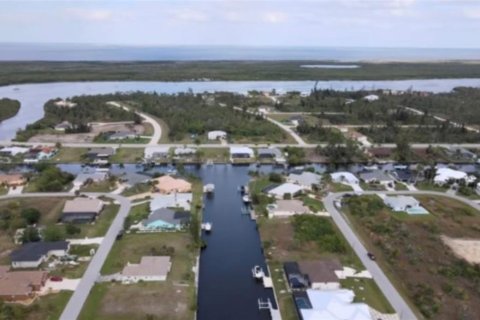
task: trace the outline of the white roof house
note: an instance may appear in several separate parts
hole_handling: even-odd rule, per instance
[[[5,154],[10,154],[11,156],[15,156],[18,154],[22,154],[27,153],[30,149],[31,148],[23,147],[11,146],[13,147],[6,147],[0,150],[0,152],[4,153]]]
[[[372,316],[370,314],[370,309],[368,305],[364,303],[353,303],[354,295],[353,291],[345,289],[331,290],[317,290],[309,289],[306,291],[312,308],[300,308],[301,315],[303,320],[372,320]]]
[[[378,95],[370,94],[372,95],[368,95],[363,98],[363,99],[368,101],[370,102],[374,101],[379,100],[379,96]]]
[[[146,159],[159,158],[163,157],[167,157],[169,153],[170,147],[152,146],[147,146],[144,151],[144,158]]]
[[[299,214],[309,213],[310,211],[308,207],[304,206],[302,201],[293,199],[291,200],[278,200],[273,204],[269,204],[267,207],[269,217],[286,217],[294,215]]]
[[[123,282],[133,282],[135,283],[139,281],[165,281],[170,270],[172,265],[171,260],[169,256],[143,256],[139,264],[133,264],[129,263],[126,265],[121,273],[121,277]]]
[[[254,156],[254,150],[248,147],[237,147],[233,146],[231,147],[230,148],[230,153],[231,157],[242,158],[253,158]]]
[[[175,156],[179,156],[192,155],[196,153],[196,149],[195,148],[183,147],[178,147],[180,148],[175,148],[174,153]]]
[[[293,183],[297,184],[308,189],[312,189],[312,185],[316,185],[320,184],[322,176],[311,172],[305,171],[299,174],[292,173],[287,177],[287,181]]]
[[[446,183],[451,180],[455,180],[456,181],[460,180],[464,180],[467,182],[472,182],[476,179],[473,177],[469,177],[465,172],[448,168],[438,168],[436,171],[436,175],[434,178],[434,183],[437,184],[442,185]]]
[[[208,140],[214,140],[225,139],[227,138],[227,134],[225,131],[215,130],[216,131],[211,131],[207,133]]]
[[[182,208],[185,210],[189,211],[191,207],[192,197],[192,193],[173,193],[169,194],[155,194],[152,199],[150,203],[150,211],[152,212],[159,209],[164,208]]]
[[[82,173],[78,174],[73,182],[73,185],[76,186],[80,187],[84,185],[87,181],[98,182],[106,180],[108,176],[108,172],[93,172],[91,173]]]
[[[410,208],[420,207],[420,202],[413,197],[409,196],[386,196],[383,200],[385,204],[389,207],[394,211],[399,212],[405,212]]]
[[[283,199],[286,194],[290,194],[292,196],[296,195],[304,189],[303,187],[292,183],[284,183],[268,191],[268,194],[278,199]]]
[[[336,172],[331,174],[332,181],[338,183],[357,184],[359,183],[359,179],[353,174],[349,172]]]

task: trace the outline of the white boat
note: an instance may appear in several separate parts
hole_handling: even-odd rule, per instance
[[[265,276],[265,274],[263,270],[260,266],[256,265],[252,268],[252,275],[255,279],[260,280],[264,278]]]
[[[201,226],[202,230],[206,230],[204,231],[209,232],[212,230],[212,224],[209,222],[205,222],[207,223],[202,223]]]
[[[251,200],[249,196],[250,195],[245,195],[242,197],[243,201],[243,202],[248,203],[252,202],[251,201]]]
[[[206,184],[203,189],[205,193],[213,193],[215,189],[215,185],[213,184]]]

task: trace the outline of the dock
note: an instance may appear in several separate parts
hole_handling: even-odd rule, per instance
[[[272,320],[282,320],[280,312],[278,309],[274,309],[271,303],[270,299],[268,299],[265,301],[264,301],[259,298],[258,301],[258,306],[259,310],[269,310],[270,315]]]
[[[242,215],[249,215],[251,219],[252,220],[256,220],[257,218],[255,211],[252,208],[242,207],[241,211]]]

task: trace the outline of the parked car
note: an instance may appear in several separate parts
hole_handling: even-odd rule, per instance
[[[63,281],[63,278],[60,276],[54,276],[50,277],[50,280],[54,282],[59,282]]]
[[[376,260],[376,258],[374,254],[369,252],[368,251],[367,256],[372,260]]]

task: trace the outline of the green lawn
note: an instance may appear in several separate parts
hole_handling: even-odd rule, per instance
[[[395,312],[385,297],[381,292],[379,288],[373,279],[362,279],[349,278],[340,281],[342,288],[347,288],[352,290],[355,294],[355,302],[362,302],[366,303],[373,308],[381,312],[386,313],[393,313]]]
[[[122,195],[127,197],[148,192],[152,189],[152,186],[148,183],[138,183],[140,184],[136,184],[133,186],[124,190],[122,193]]]
[[[144,149],[142,148],[118,148],[116,151],[115,156],[114,154],[111,158],[111,162],[114,163],[135,163],[142,160],[144,155]]]
[[[331,192],[346,192],[353,191],[353,189],[349,186],[341,183],[337,183],[331,182],[330,184],[330,188]]]
[[[103,180],[105,181],[95,182],[91,183],[84,186],[79,190],[82,192],[97,192],[106,193],[110,192],[116,188],[116,183],[115,181],[107,180]]]
[[[395,185],[395,190],[398,191],[407,191],[408,189],[406,185],[404,183],[400,182],[396,182]]]
[[[363,190],[372,191],[385,191],[386,189],[384,185],[377,183],[366,183],[362,181],[360,182],[360,186]]]
[[[85,156],[88,150],[87,148],[74,148],[62,147],[59,151],[53,158],[49,160],[49,162],[58,163],[81,163],[85,162]]]
[[[7,194],[8,192],[8,188],[3,186],[0,186],[0,196],[3,195]]]
[[[415,187],[420,190],[432,191],[443,192],[447,191],[448,189],[447,187],[439,186],[432,183],[424,182],[420,182],[415,184]]]
[[[132,206],[132,207],[128,215],[128,221],[129,221],[133,224],[135,224],[139,222],[144,219],[147,219],[149,215],[150,211],[149,207],[149,203],[144,203],[138,205]]]
[[[35,300],[31,305],[25,306],[18,304],[4,304],[2,307],[2,314],[1,319],[10,320],[10,319],[21,320],[58,320],[72,294],[72,291],[60,291],[62,292],[47,295]]]
[[[301,199],[303,200],[303,204],[308,207],[314,212],[326,211],[325,210],[323,203],[320,200],[312,198],[308,196],[305,196]]]
[[[95,237],[99,237],[104,236],[107,232],[109,228],[119,209],[119,205],[111,204],[106,206],[103,210],[100,215],[93,224],[89,224],[79,225],[82,232],[74,237],[81,238],[88,237],[90,238]]]
[[[205,160],[211,160],[216,163],[224,163],[228,162],[229,158],[229,149],[227,148],[200,148],[200,149],[203,154],[202,159]]]

